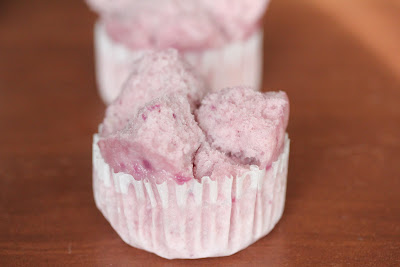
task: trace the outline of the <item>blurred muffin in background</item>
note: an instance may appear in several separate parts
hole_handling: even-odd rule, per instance
[[[208,0],[194,1],[180,0],[176,1],[168,0],[133,1],[125,0],[114,1],[106,0],[87,0],[88,5],[101,16],[95,26],[96,74],[100,93],[104,101],[108,104],[116,98],[129,74],[133,62],[142,56],[146,51],[170,48],[178,49],[183,56],[206,81],[208,86],[213,91],[230,86],[247,85],[260,90],[262,67],[262,46],[263,36],[260,20],[268,4],[269,0]]]

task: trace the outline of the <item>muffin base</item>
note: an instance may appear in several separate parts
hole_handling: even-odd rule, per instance
[[[262,62],[263,58],[262,51],[263,36],[262,29],[258,29],[250,37],[243,41],[236,41],[219,48],[208,49],[192,51],[181,51],[183,56],[194,68],[197,72],[205,78],[212,91],[222,89],[227,87],[240,85],[247,86],[252,86],[258,90],[260,89],[262,76]],[[95,24],[94,34],[97,82],[100,94],[103,100],[106,104],[110,103],[117,97],[130,73],[132,63],[152,48],[133,50],[123,45],[112,40],[107,33],[101,21]]]
[[[166,181],[160,184],[154,184],[144,180],[136,180],[131,175],[123,173],[114,173],[103,159],[97,144],[98,138],[95,134],[93,145],[93,186],[95,203],[114,229],[127,244],[156,254],[167,259],[180,258],[197,258],[227,256],[235,253],[247,247],[270,232],[281,217],[284,209],[290,141],[286,135],[284,148],[278,159],[266,170],[261,170],[256,166],[251,166],[249,171],[241,176],[220,178],[213,180],[206,176],[199,181],[192,180],[182,185],[178,185],[173,181]]]

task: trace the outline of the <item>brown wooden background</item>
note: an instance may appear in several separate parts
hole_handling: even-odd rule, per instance
[[[213,265],[316,266],[400,266],[400,2],[385,0],[325,0],[273,0],[265,20],[265,88],[286,90],[291,100],[291,114],[289,130],[292,141],[285,214],[276,227],[269,235],[247,249],[230,257],[187,261],[169,261],[125,245],[94,206],[91,185],[91,138],[103,116],[104,107],[96,92],[92,43],[92,27],[95,17],[80,0],[68,1],[40,0],[30,1],[2,0],[0,4],[0,266],[86,265],[142,266],[159,265]]]

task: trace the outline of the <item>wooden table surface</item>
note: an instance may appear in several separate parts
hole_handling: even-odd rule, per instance
[[[286,205],[283,217],[270,234],[243,251],[229,257],[187,261],[181,260],[170,261],[126,245],[117,235],[95,207],[91,184],[91,138],[103,116],[104,107],[97,94],[94,76],[92,29],[95,18],[82,1],[39,0],[31,1],[2,0],[0,4],[0,266],[24,266],[64,265],[101,266],[199,265],[328,266],[400,266],[400,18],[400,5],[398,1],[346,0],[273,0],[265,20],[265,60],[264,89],[284,89],[291,99],[291,116],[288,130],[292,139]]]

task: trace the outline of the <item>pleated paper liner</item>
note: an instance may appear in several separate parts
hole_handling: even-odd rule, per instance
[[[152,252],[164,258],[197,258],[223,256],[230,255],[248,246],[271,231],[282,215],[284,207],[290,142],[287,135],[283,151],[277,160],[266,170],[261,170],[256,166],[251,166],[248,172],[238,177],[227,177],[214,180],[204,176],[200,181],[192,180],[182,185],[178,185],[173,181],[167,181],[161,184],[155,184],[145,180],[135,180],[131,175],[123,173],[113,173],[108,164],[104,162],[97,144],[98,138],[95,134],[93,145],[93,186],[96,205],[124,241],[132,246]]]

